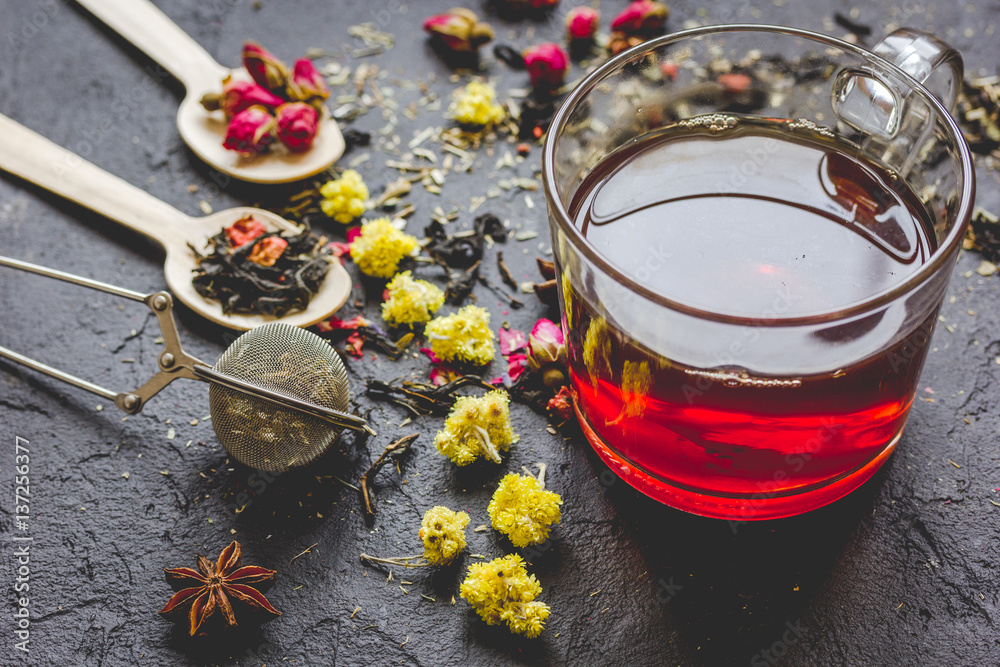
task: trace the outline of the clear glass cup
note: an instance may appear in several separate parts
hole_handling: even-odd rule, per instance
[[[933,36],[908,29],[891,34],[871,52],[833,38],[787,27],[728,25],[694,29],[652,40],[615,57],[588,76],[568,97],[554,117],[544,148],[543,171],[575,409],[588,441],[612,470],[638,490],[675,508],[706,516],[742,520],[786,517],[828,504],[862,485],[887,460],[900,438],[974,200],[974,173],[970,151],[950,113],[962,77],[961,57]],[[687,284],[680,297],[649,278],[678,259],[650,233],[631,255],[609,258],[608,239],[592,243],[574,220],[582,185],[603,161],[647,140],[651,133],[686,122],[722,134],[752,117],[774,119],[790,131],[806,132],[884,170],[886,177],[914,196],[930,242],[925,260],[903,280],[833,307],[796,303],[777,291],[767,307],[748,313],[706,307]],[[742,153],[722,170],[712,154],[691,161],[683,168],[726,196],[739,196],[746,182],[783,166],[767,150]],[[658,182],[652,188],[668,196],[675,182]],[[765,244],[770,222],[755,220]],[[751,71],[750,79],[719,76]],[[864,271],[845,260],[844,272]],[[729,280],[745,280],[735,266]]]

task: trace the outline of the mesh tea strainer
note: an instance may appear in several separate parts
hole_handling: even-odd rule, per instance
[[[364,419],[348,413],[349,389],[345,367],[336,352],[324,339],[300,328],[276,321],[247,331],[234,341],[213,367],[183,352],[172,313],[173,299],[167,291],[145,294],[1,256],[0,265],[54,278],[144,303],[156,314],[165,346],[158,358],[159,372],[134,392],[117,393],[0,347],[0,356],[113,401],[124,412],[135,415],[155,395],[177,377],[210,382],[210,412],[217,437],[231,456],[245,465],[268,472],[281,472],[307,464],[326,451],[344,428],[376,434]]]

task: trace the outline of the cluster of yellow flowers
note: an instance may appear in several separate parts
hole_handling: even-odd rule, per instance
[[[454,314],[437,317],[428,323],[425,330],[432,351],[440,360],[465,362],[480,366],[489,363],[495,357],[494,335],[490,327],[490,314],[486,309],[471,305],[467,305]]]
[[[534,599],[541,593],[541,586],[536,577],[527,573],[524,561],[519,555],[513,554],[489,562],[470,565],[466,578],[460,588],[460,594],[490,626],[505,622],[512,632],[523,634],[529,638],[538,637],[550,612],[549,606]]]
[[[467,465],[483,454],[495,463],[500,463],[500,450],[507,451],[512,443],[518,440],[511,423],[509,409],[509,397],[505,391],[494,390],[481,397],[461,397],[457,399],[441,431],[437,433],[434,441],[437,451],[446,456],[459,466]]]
[[[418,535],[424,546],[424,558],[432,565],[446,565],[452,563],[466,546],[464,531],[470,520],[469,515],[465,512],[455,512],[444,506],[435,506],[425,513]]]
[[[510,473],[502,479],[488,507],[492,527],[508,536],[514,546],[521,547],[544,542],[548,537],[552,525],[559,523],[561,516],[560,506],[562,501],[559,495],[545,489],[541,481],[533,477]]]
[[[451,111],[452,118],[460,124],[480,128],[491,126],[504,120],[506,113],[502,105],[496,103],[496,91],[489,85],[480,81],[471,81],[459,92]]]
[[[373,277],[390,278],[395,274],[402,259],[411,254],[420,246],[416,238],[395,228],[387,216],[367,222],[362,225],[360,234],[350,245],[351,256],[362,272]]]
[[[414,324],[428,322],[432,316],[444,303],[445,295],[441,289],[427,281],[413,279],[410,271],[405,271],[396,275],[386,286],[386,298],[381,307],[382,317],[391,326],[409,325],[412,329]]]
[[[326,216],[334,218],[337,222],[348,224],[363,214],[366,209],[366,203],[369,197],[369,191],[360,174],[355,169],[346,169],[339,178],[325,183],[320,189],[320,194],[324,198],[320,200],[320,208]]]

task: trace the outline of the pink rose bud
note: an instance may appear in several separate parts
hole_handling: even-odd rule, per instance
[[[573,8],[567,15],[566,20],[566,25],[568,38],[571,42],[578,41],[591,41],[595,38],[599,25],[600,16],[598,11],[590,7],[581,6]]]
[[[237,81],[227,78],[223,85],[222,94],[209,93],[202,97],[201,103],[207,110],[212,111],[221,109],[228,119],[251,106],[258,105],[274,108],[283,104],[285,100],[275,95],[266,89],[252,82],[242,81]]]
[[[471,11],[463,8],[450,9],[447,13],[429,16],[423,23],[423,29],[439,42],[451,50],[457,52],[476,52],[483,45],[493,39],[494,35],[492,28],[486,23],[479,22],[477,15]]]
[[[523,53],[524,59],[533,87],[540,91],[549,92],[559,87],[563,82],[569,66],[569,59],[567,54],[559,45],[552,43],[545,43],[530,48]]]
[[[287,87],[287,95],[290,100],[309,103],[319,108],[329,96],[329,89],[323,77],[315,67],[312,61],[308,59],[299,59],[294,64],[291,77]]]
[[[669,12],[667,5],[653,0],[635,0],[613,20],[611,27],[613,31],[624,33],[628,35],[648,35],[663,31]]]
[[[245,154],[254,154],[264,151],[274,138],[272,134],[275,127],[275,120],[265,106],[255,105],[240,112],[231,119],[223,145],[225,148]]]
[[[316,135],[318,128],[319,114],[313,106],[302,102],[295,102],[282,105],[276,110],[276,136],[291,152],[302,152],[310,148]]]
[[[246,42],[243,48],[242,55],[243,65],[257,84],[277,94],[284,92],[289,76],[288,70],[285,64],[264,48],[252,42]]]
[[[528,364],[532,370],[542,372],[542,378],[545,385],[554,388],[564,383],[566,378],[567,352],[564,335],[560,326],[550,320],[543,318],[536,322],[529,337]]]

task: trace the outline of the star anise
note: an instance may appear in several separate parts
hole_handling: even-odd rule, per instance
[[[274,615],[281,615],[254,586],[273,579],[276,572],[259,566],[242,566],[240,544],[234,540],[219,556],[217,564],[198,554],[199,571],[189,568],[173,568],[164,570],[167,582],[177,591],[159,613],[166,614],[178,612],[185,605],[190,605],[188,616],[190,624],[190,635],[195,635],[206,620],[219,610],[227,626],[237,626],[230,598],[254,608],[262,609]]]

